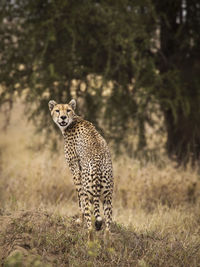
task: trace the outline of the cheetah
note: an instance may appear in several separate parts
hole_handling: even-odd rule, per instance
[[[65,157],[72,175],[74,183],[75,184],[82,218],[86,223],[88,230],[92,231],[92,220],[91,218],[92,212],[95,219],[95,227],[98,232],[102,227],[102,218],[100,215],[100,201],[102,201],[105,220],[105,229],[108,234],[110,231],[110,226],[112,219],[112,204],[113,182],[113,174],[111,156],[105,139],[99,134],[92,123],[83,119],[75,113],[76,106],[76,102],[73,98],[68,104],[58,104],[53,100],[49,100],[49,107],[51,114],[53,120],[60,129],[64,138],[64,147]]]

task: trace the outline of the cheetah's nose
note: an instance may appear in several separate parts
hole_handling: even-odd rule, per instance
[[[66,116],[61,116],[61,119],[64,120],[66,119]]]

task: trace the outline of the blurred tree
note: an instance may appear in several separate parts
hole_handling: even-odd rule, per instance
[[[171,156],[175,155],[180,163],[186,163],[190,158],[193,162],[200,159],[200,110],[199,106],[200,100],[200,16],[200,3],[196,0],[180,0],[174,1],[153,1],[158,19],[160,32],[160,47],[156,54],[157,68],[160,74],[161,84],[155,87],[158,90],[154,94],[160,102],[165,118],[165,122],[168,134],[167,147],[168,154]]]
[[[88,0],[28,0],[12,0],[1,3],[0,8],[0,39],[0,65],[1,103],[12,100],[15,91],[23,92],[26,88],[30,88],[25,101],[31,105],[34,101],[32,118],[38,118],[38,114],[43,115],[39,125],[43,128],[49,126],[47,107],[47,103],[50,98],[63,102],[75,97],[79,99],[81,110],[86,117],[100,127],[102,123],[109,126],[109,134],[119,148],[119,142],[129,145],[127,139],[127,134],[132,130],[130,122],[134,120],[139,134],[138,149],[142,150],[146,146],[144,122],[153,123],[146,110],[149,103],[155,102],[160,104],[163,112],[168,136],[167,149],[170,156],[175,155],[180,162],[186,162],[192,154],[194,160],[199,158],[200,148],[200,127],[198,121],[200,117],[198,106],[200,95],[199,57],[200,21],[200,6],[197,0],[162,1],[146,0],[139,1],[123,0],[96,1]]]

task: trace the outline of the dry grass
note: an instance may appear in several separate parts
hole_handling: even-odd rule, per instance
[[[72,217],[78,213],[78,208],[75,190],[69,171],[65,163],[61,133],[54,133],[59,141],[58,152],[52,154],[50,142],[40,149],[45,135],[35,135],[33,125],[27,121],[23,113],[23,106],[18,102],[14,108],[9,126],[6,131],[1,131],[0,136],[0,199],[2,216],[0,222],[4,226],[0,232],[0,260],[10,266],[23,266],[11,264],[20,262],[27,266],[156,266],[197,266],[200,261],[200,177],[197,171],[191,168],[185,169],[176,169],[168,159],[161,159],[165,164],[160,167],[154,163],[149,163],[143,166],[136,160],[128,158],[124,155],[114,160],[115,188],[113,204],[114,208],[114,219],[112,241],[112,248],[105,249],[100,235],[98,240],[91,244],[86,244],[84,229],[74,225]],[[0,116],[1,126],[5,117],[2,112]],[[19,243],[12,246],[14,241]],[[37,241],[40,234],[41,240]]]

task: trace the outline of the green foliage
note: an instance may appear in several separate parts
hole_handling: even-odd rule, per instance
[[[147,116],[146,107],[153,101],[160,105],[165,119],[165,124],[168,135],[167,149],[170,155],[175,155],[181,162],[186,155],[186,162],[192,153],[194,159],[198,158],[200,153],[199,124],[200,112],[198,106],[200,98],[200,91],[199,44],[200,8],[197,0],[188,2],[178,1],[164,1],[160,2],[144,0],[140,1],[121,0],[101,1],[30,0],[4,1],[0,8],[0,37],[2,41],[0,45],[0,79],[1,83],[0,104],[7,102],[11,105],[16,92],[20,94],[30,88],[26,94],[26,100],[30,118],[35,120],[40,128],[49,128],[49,120],[47,103],[49,99],[54,99],[59,102],[65,102],[73,97],[77,98],[80,104],[79,113],[96,124],[99,129],[111,127],[107,134],[119,147],[119,143],[125,143],[127,148],[131,146],[127,140],[127,134],[134,131],[130,126],[133,120],[139,138],[137,149],[142,150],[146,147],[145,134],[145,123],[152,124],[151,116]],[[187,127],[191,127],[193,134],[188,134]],[[151,113],[157,113],[155,108]],[[101,76],[101,82],[97,81]],[[42,119],[38,120],[39,115]]]
[[[21,252],[17,251],[15,252],[7,258],[7,259],[5,263],[5,267],[18,267],[22,266],[22,260],[23,256]]]
[[[30,87],[26,100],[30,103],[36,103],[30,115],[31,119],[38,118],[39,114],[45,118],[40,125],[42,129],[48,126],[47,103],[49,99],[55,99],[59,102],[68,101],[72,96],[85,101],[80,111],[84,111],[85,116],[98,126],[99,120],[105,117],[100,115],[104,106],[110,121],[113,116],[118,120],[120,131],[127,123],[128,119],[122,119],[129,116],[128,111],[135,113],[135,101],[132,93],[126,89],[135,75],[139,75],[145,60],[142,55],[143,51],[149,49],[151,33],[155,26],[151,24],[152,16],[143,11],[144,2],[148,9],[152,8],[148,1],[141,2],[123,1],[83,1],[58,1],[29,1],[19,0],[15,3],[9,2],[1,7],[2,15],[1,35],[4,41],[1,50],[3,54],[2,67],[0,75],[4,89],[1,95],[1,103],[13,99],[14,91],[20,92]],[[92,86],[87,77],[94,73],[94,81],[99,74],[103,79],[101,87]],[[112,81],[116,85],[110,91],[107,97],[103,94],[107,81]],[[116,118],[121,104],[125,113],[121,114],[122,118]],[[79,83],[73,90],[72,86],[74,79]],[[82,81],[86,87],[83,92],[80,87]],[[9,11],[4,14],[5,9]]]

